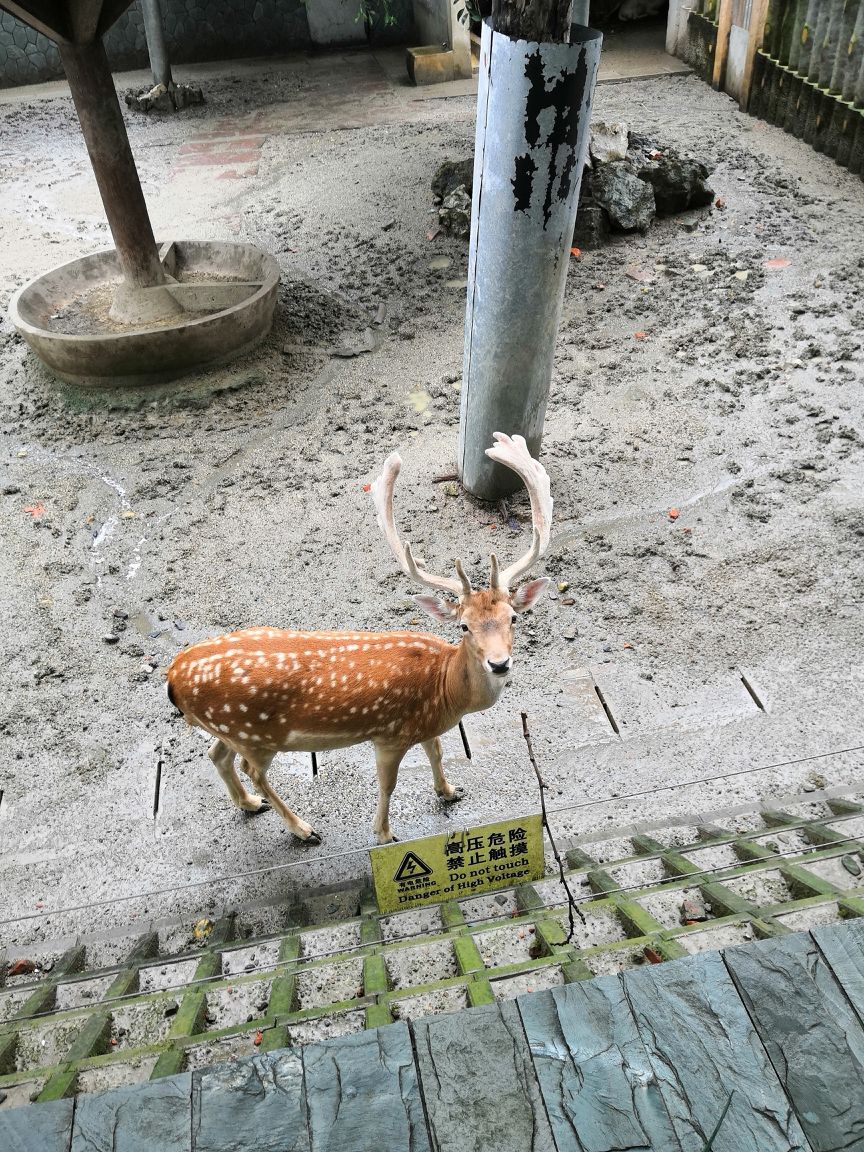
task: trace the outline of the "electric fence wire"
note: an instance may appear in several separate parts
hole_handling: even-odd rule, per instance
[[[167,895],[196,888],[229,883],[242,879],[281,872],[300,867],[311,867],[332,861],[369,853],[369,847],[360,847],[326,855],[306,856],[302,859],[245,871],[226,876],[206,878],[148,891],[111,897],[58,909],[45,909],[0,920],[0,928],[12,924],[58,916]],[[547,810],[551,816],[578,809],[637,799],[660,792],[715,782],[729,778],[779,769],[856,752],[864,751],[864,744],[779,762],[722,773],[718,775],[660,785],[638,792],[608,796]],[[516,813],[509,816],[499,817],[497,821],[518,818],[525,813]]]
[[[234,979],[239,980],[251,976],[263,974],[279,974],[288,969],[298,972],[305,970],[314,970],[317,961],[339,956],[349,959],[351,955],[386,946],[398,947],[415,939],[449,936],[450,930],[458,936],[464,929],[477,927],[505,919],[499,913],[466,921],[453,929],[435,933],[428,930],[405,934],[389,941],[373,940],[327,951],[317,952],[304,957],[269,962],[234,973],[218,973],[184,982],[180,990]],[[668,891],[676,891],[670,886],[674,884],[697,882],[703,878],[731,872],[742,864],[728,864],[711,868],[673,875],[649,885],[642,883],[605,889],[584,896],[582,907],[602,901],[611,896],[654,888],[664,888]],[[750,873],[764,871],[764,866],[776,860],[784,860],[793,857],[802,857],[796,864],[807,867],[807,858],[819,853],[819,859],[833,859],[834,855],[827,855],[846,845],[854,845],[859,852],[864,853],[861,836],[853,836],[804,849],[798,848],[771,854],[740,863],[753,865]],[[508,919],[512,921],[527,919],[537,920],[541,912],[552,911],[559,912],[565,909],[566,901],[560,900],[554,903],[540,903],[522,910],[516,909]],[[94,1007],[100,1007],[122,1002],[142,995],[141,991],[132,991],[119,996],[94,1002]],[[12,1026],[38,1019],[46,1013],[42,1012],[24,1017],[9,1018],[6,1026]],[[244,941],[229,942],[217,951],[224,953],[243,947]],[[151,966],[165,966],[175,958],[153,957]],[[821,820],[808,822],[814,824],[832,820],[841,820],[849,817],[827,816]],[[778,835],[795,829],[781,826],[774,830]],[[138,969],[150,966],[145,961],[137,964]],[[110,970],[119,973],[124,970],[121,965]],[[255,946],[266,943],[266,939],[258,939]],[[514,889],[499,889],[497,895]],[[39,989],[39,984],[31,986],[34,991]],[[634,862],[645,862],[643,857]],[[170,992],[170,988],[157,991]],[[741,916],[747,916],[746,912],[742,911]],[[295,934],[303,935],[302,930]]]

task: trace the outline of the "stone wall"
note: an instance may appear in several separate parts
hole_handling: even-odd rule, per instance
[[[274,55],[316,44],[345,42],[346,38],[335,25],[330,36],[326,25],[312,34],[304,0],[161,0],[168,52],[172,63]],[[6,12],[0,12],[0,87],[38,82],[63,76],[59,56],[53,44]],[[108,32],[105,42],[112,68],[119,70],[149,66],[142,16],[135,2]],[[396,23],[377,33],[375,39],[408,39],[411,22],[410,2],[402,0],[392,5]],[[361,41],[365,38],[362,22],[357,23]]]

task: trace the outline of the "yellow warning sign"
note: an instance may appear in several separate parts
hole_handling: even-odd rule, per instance
[[[376,847],[369,851],[375,892],[380,913],[386,913],[463,898],[481,892],[509,887],[542,878],[544,874],[544,854],[542,820],[540,813],[492,824],[468,828],[441,835]]]

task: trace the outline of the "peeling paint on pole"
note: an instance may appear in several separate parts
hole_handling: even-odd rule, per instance
[[[492,500],[515,490],[520,481],[484,455],[495,431],[524,434],[533,456],[539,452],[584,161],[586,157],[591,106],[602,40],[601,33],[574,24],[570,44],[541,44],[507,38],[484,22],[481,47],[458,470],[464,486],[475,496]]]

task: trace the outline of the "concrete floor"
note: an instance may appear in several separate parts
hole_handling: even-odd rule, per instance
[[[179,79],[206,78],[208,106],[183,117],[130,118],[131,139],[158,237],[243,237],[275,253],[284,276],[274,335],[249,359],[142,397],[76,395],[50,381],[4,322],[0,342],[3,630],[0,870],[6,916],[38,916],[0,929],[17,942],[80,927],[102,927],[201,906],[201,891],[173,887],[286,863],[288,871],[213,885],[214,901],[279,895],[287,884],[344,881],[365,871],[375,787],[369,747],[327,755],[315,782],[303,757],[285,757],[271,772],[275,785],[325,837],[320,849],[298,849],[274,815],[248,822],[231,805],[205,754],[205,741],[170,716],[160,671],[183,642],[254,622],[296,627],[424,627],[378,535],[363,488],[395,447],[406,456],[397,507],[434,568],[464,553],[479,577],[491,548],[515,555],[527,542],[498,511],[440,491],[430,480],[454,459],[467,246],[442,235],[429,242],[431,174],[443,158],[471,154],[472,92],[417,91],[390,80],[390,65],[363,52],[330,56],[178,69]],[[407,758],[393,802],[394,829],[404,838],[538,807],[519,731],[519,710],[528,710],[559,832],[604,835],[617,826],[860,780],[864,486],[860,261],[864,260],[862,184],[780,131],[742,116],[729,100],[686,74],[600,86],[595,111],[709,160],[724,206],[683,227],[673,218],[572,264],[543,449],[556,502],[555,541],[544,570],[572,591],[537,610],[517,643],[517,677],[498,708],[468,721],[475,760],[464,763],[457,735],[446,738],[449,770],[469,791],[457,812],[439,808],[420,754]],[[19,92],[0,96],[0,258],[4,298],[33,274],[109,241],[70,101],[55,87],[45,99]],[[343,362],[327,352],[341,331],[363,329],[384,302],[386,343],[376,354]],[[105,644],[119,613],[129,618],[118,644]],[[115,896],[164,890],[117,909]],[[656,53],[636,56],[652,76],[662,68]],[[433,255],[451,260],[444,273],[429,267]]]

